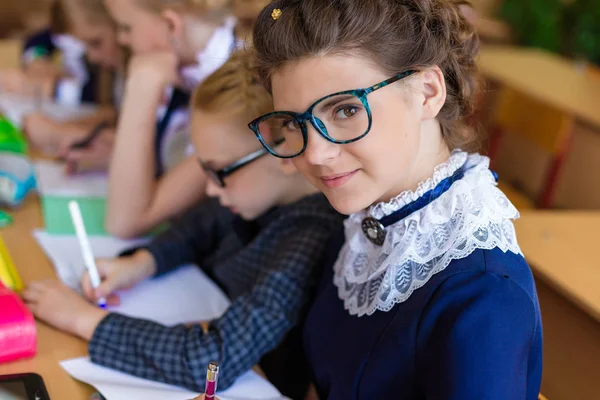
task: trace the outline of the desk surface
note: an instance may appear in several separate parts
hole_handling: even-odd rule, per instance
[[[36,372],[42,376],[52,399],[87,400],[94,391],[91,387],[77,381],[70,377],[59,365],[59,361],[80,356],[87,355],[87,347],[84,341],[60,332],[40,322],[36,321],[38,340],[38,351],[35,358],[6,364],[0,364],[0,374],[8,374],[30,372]],[[35,196],[29,196],[24,205],[17,211],[11,212],[15,221],[12,226],[0,230],[0,234],[5,241],[19,274],[25,283],[35,280],[55,278],[55,273],[50,263],[31,235],[32,229],[42,226],[42,219],[39,201]]]
[[[478,64],[483,75],[491,79],[553,106],[568,112],[596,128],[600,128],[600,79],[591,76],[584,71],[580,71],[573,62],[558,55],[539,50],[509,46],[486,46],[482,47]]]
[[[573,302],[595,319],[600,322],[600,263],[597,251],[600,246],[600,212],[572,211],[531,211],[523,212],[521,217],[515,224],[519,243],[524,254],[537,277],[543,280],[558,292]]]

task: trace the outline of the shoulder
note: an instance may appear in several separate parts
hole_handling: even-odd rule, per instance
[[[468,326],[482,324],[491,329],[506,329],[506,333],[510,334],[520,330],[524,334],[532,334],[540,328],[540,312],[532,273],[522,256],[509,252],[505,253],[498,249],[491,250],[477,250],[464,259],[453,261],[432,283],[427,301],[421,317],[421,326],[447,324],[449,329],[453,326]]]
[[[323,263],[323,258],[330,245],[333,236],[343,228],[343,216],[335,211],[329,204],[325,198],[318,195],[305,198],[291,205],[283,207],[277,211],[260,231],[257,244],[270,259],[275,258],[279,260],[287,257],[305,263]]]
[[[452,387],[458,398],[484,398],[488,392],[493,399],[522,398],[524,392],[538,392],[541,375],[542,339],[541,317],[534,286],[519,269],[527,269],[526,264],[510,254],[498,254],[493,251],[482,251],[473,256],[473,265],[448,275],[435,288],[420,316],[416,333],[416,364],[422,384],[431,396],[436,398],[447,393]]]
[[[448,267],[440,273],[436,280],[440,289],[456,282],[470,282],[472,288],[478,285],[484,286],[493,285],[497,289],[513,287],[526,295],[532,304],[537,304],[537,299],[533,275],[523,256],[509,251],[505,252],[497,248],[489,250],[479,249],[474,251],[468,256],[462,259],[452,261]]]
[[[330,232],[339,230],[343,225],[344,216],[336,211],[327,200],[321,193],[305,197],[294,203],[282,207],[278,211],[270,226],[285,230],[292,231],[300,230],[303,231],[313,231]]]

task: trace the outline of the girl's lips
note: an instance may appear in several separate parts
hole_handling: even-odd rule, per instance
[[[324,176],[320,177],[321,180],[326,187],[331,188],[338,188],[346,184],[359,170],[355,170],[350,172],[339,174]]]

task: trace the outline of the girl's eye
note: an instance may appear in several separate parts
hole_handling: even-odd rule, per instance
[[[359,111],[359,107],[351,105],[345,105],[338,108],[335,113],[335,117],[341,119],[346,119],[351,118],[356,115]]]
[[[289,131],[293,131],[301,129],[297,121],[295,120],[288,120],[290,121],[285,121],[283,124],[283,128],[287,129]]]

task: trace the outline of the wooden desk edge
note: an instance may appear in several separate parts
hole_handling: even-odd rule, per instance
[[[535,277],[539,277],[541,279],[548,285],[554,289],[562,296],[569,301],[573,303],[584,311],[596,321],[600,322],[600,310],[589,302],[586,298],[567,288],[559,281],[555,279],[550,275],[546,273],[543,269],[538,268],[535,263],[527,259],[527,255],[525,253],[525,257]]]

